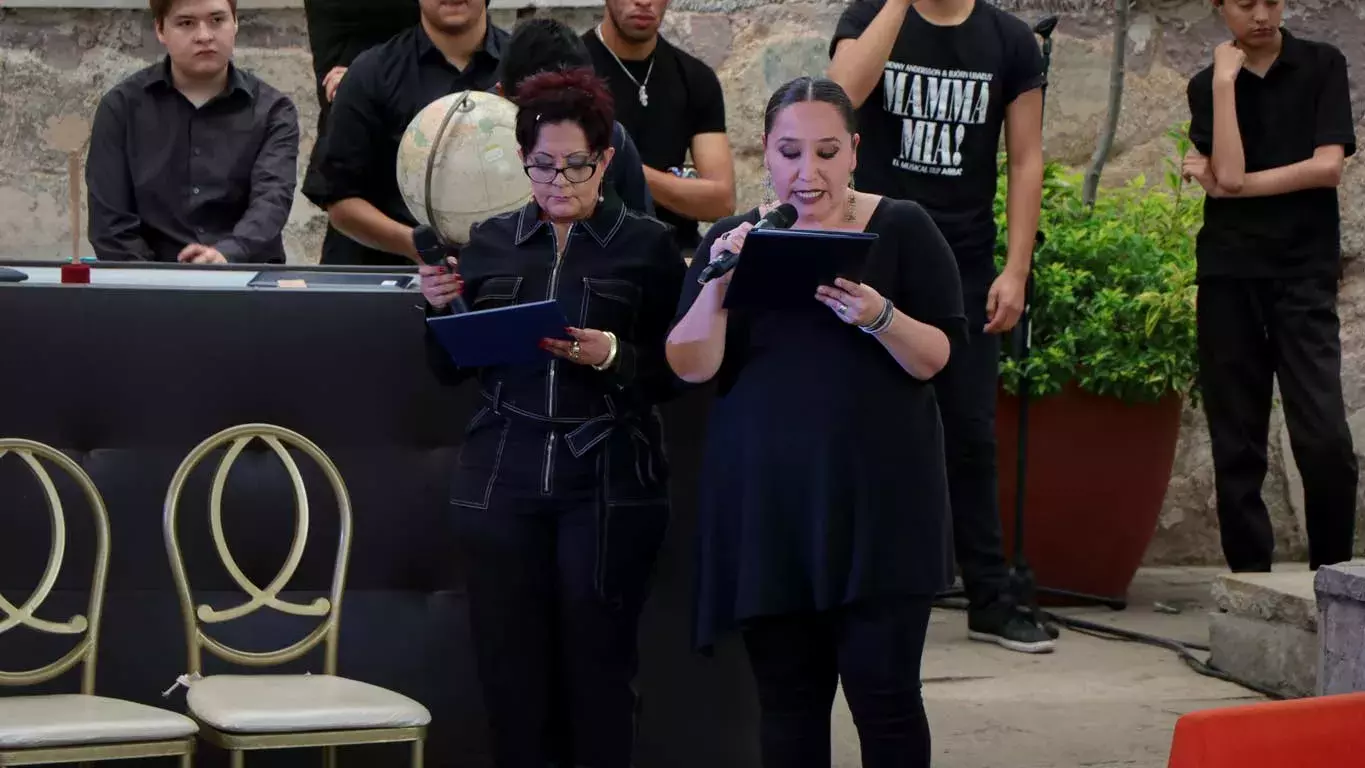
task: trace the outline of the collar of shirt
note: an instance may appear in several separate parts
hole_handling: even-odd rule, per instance
[[[482,47],[475,54],[482,53],[488,56],[495,62],[500,62],[505,44],[508,36],[506,32],[492,23],[491,19],[487,19],[485,33]],[[415,41],[418,60],[436,60],[452,66],[443,52],[438,48],[430,38],[422,24],[416,25]],[[471,67],[473,62],[471,58]]]
[[[592,216],[587,219],[576,222],[592,236],[600,246],[606,247],[620,228],[627,215],[625,207],[615,200],[615,195],[609,195],[598,204]],[[549,220],[541,218],[541,210],[533,198],[520,212],[517,229],[516,245],[520,246],[548,224]]]
[[[1301,41],[1296,38],[1286,29],[1282,27],[1280,31],[1282,36],[1282,46],[1279,54],[1266,72],[1264,78],[1269,79],[1273,74],[1281,69],[1295,69],[1304,65],[1307,60],[1306,53],[1307,46]],[[1250,74],[1244,68],[1243,73]]]
[[[221,98],[239,91],[253,99],[256,95],[254,90],[244,74],[233,62],[229,60],[227,85],[223,93],[217,98]],[[150,90],[155,87],[175,88],[171,71],[171,61],[168,54],[163,59],[160,65],[150,70],[150,75],[144,85],[145,89]]]

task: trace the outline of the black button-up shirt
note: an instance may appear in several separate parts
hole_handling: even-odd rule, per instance
[[[125,79],[102,98],[95,115],[86,166],[90,240],[98,259],[174,262],[187,244],[211,244],[231,262],[285,262],[282,232],[289,216],[297,181],[298,112],[290,99],[258,78],[230,64],[228,84],[223,93],[197,108],[172,84],[169,57]]]
[[[322,209],[347,198],[362,198],[393,220],[415,227],[417,223],[403,201],[396,179],[396,161],[401,138],[409,123],[421,110],[441,97],[464,90],[490,90],[496,83],[501,54],[509,35],[489,22],[483,48],[476,52],[463,72],[455,67],[433,43],[420,24],[357,57],[349,68],[331,106],[324,142],[305,178],[303,194]],[[344,237],[334,238],[322,258],[325,264],[411,265],[406,257],[372,249]]]
[[[1346,60],[1341,52],[1329,44],[1297,38],[1283,30],[1282,52],[1263,77],[1243,68],[1235,80],[1236,110],[1247,174],[1291,165],[1311,158],[1319,146],[1343,145],[1347,156],[1354,154],[1356,142]],[[1275,196],[1254,198],[1206,198],[1203,225],[1197,241],[1198,272],[1201,277],[1280,278],[1338,275],[1340,268],[1340,221],[1337,189],[1315,188]],[[1190,140],[1202,154],[1213,156],[1213,66],[1193,76],[1187,89],[1191,115]]]

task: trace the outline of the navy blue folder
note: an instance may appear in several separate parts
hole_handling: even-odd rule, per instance
[[[429,328],[457,366],[474,367],[542,363],[553,357],[538,345],[544,338],[571,339],[566,330],[569,324],[563,311],[555,300],[514,305],[500,308],[427,318]]]
[[[749,232],[725,295],[724,306],[728,309],[755,310],[789,310],[820,306],[815,298],[816,290],[820,285],[832,285],[837,277],[861,283],[869,259],[878,240],[877,234],[863,232],[785,229],[756,229]]]

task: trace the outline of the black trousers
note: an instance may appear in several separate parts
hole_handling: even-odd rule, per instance
[[[966,298],[971,331],[968,343],[956,349],[945,369],[933,380],[943,426],[952,518],[955,557],[962,574],[966,594],[972,606],[978,609],[998,599],[1007,588],[1009,571],[1004,552],[998,505],[995,418],[1001,337],[983,333],[985,294],[983,290],[978,298],[973,291]]]
[[[475,652],[489,721],[495,765],[499,768],[630,768],[635,739],[638,702],[632,684],[637,672],[637,625],[667,521],[666,506],[602,507],[591,493],[539,499],[533,494],[511,496],[494,489],[485,508],[450,506],[468,592]]]
[[[1226,562],[1233,571],[1270,571],[1275,541],[1261,490],[1267,469],[1267,448],[1273,377],[1278,379],[1293,456],[1303,480],[1310,565],[1314,568],[1351,559],[1359,472],[1344,407],[1340,376],[1341,362],[1336,278],[1206,279],[1199,284],[1197,313],[1200,383],[1212,442],[1218,515]]]
[[[859,733],[863,768],[928,768],[931,756],[930,731],[921,696],[920,669],[931,608],[932,596],[895,598],[851,606],[832,612],[765,617],[746,622],[742,631],[760,697],[762,764],[764,768],[829,768],[831,764],[831,709],[839,680]]]

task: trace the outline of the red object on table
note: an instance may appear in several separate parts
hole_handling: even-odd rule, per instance
[[[61,266],[61,282],[65,284],[90,284],[90,265],[91,259],[83,258],[79,261],[71,260]]]

